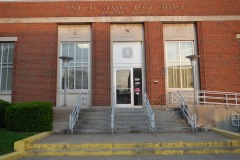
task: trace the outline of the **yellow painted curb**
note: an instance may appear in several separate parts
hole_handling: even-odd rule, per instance
[[[0,160],[13,160],[18,159],[26,155],[26,153],[24,152],[16,151],[18,152],[14,152],[0,156]]]
[[[238,133],[233,132],[220,129],[216,128],[211,128],[210,130],[217,133],[225,136],[231,138],[235,139],[240,140],[240,134]]]
[[[14,144],[14,148],[15,152],[14,152],[0,156],[0,160],[14,160],[25,156],[28,154],[24,151],[26,151],[26,146],[35,141],[39,140],[48,136],[52,134],[53,132],[51,131],[49,132],[43,132],[32,136],[15,142]]]
[[[226,149],[191,149],[187,150],[183,149],[175,149],[171,150],[166,149],[162,150],[161,149],[151,150],[140,149],[132,150],[114,150],[108,149],[106,150],[98,151],[94,150],[82,151],[84,150],[76,151],[65,151],[59,150],[61,151],[52,150],[40,152],[34,152],[28,153],[27,157],[28,156],[110,156],[114,155],[119,156],[124,155],[122,156],[139,155],[169,155],[196,154],[238,154],[240,153],[240,149],[230,149],[232,150]]]
[[[52,134],[53,132],[51,131],[49,132],[43,132],[32,136],[21,140],[20,141],[16,141],[14,144],[14,147],[15,151],[25,152],[26,148],[26,146],[34,142],[35,141],[39,140],[48,136]]]
[[[60,144],[54,143],[56,144],[30,144],[26,146],[26,148],[27,150],[32,149],[85,149],[89,148],[93,149],[102,148],[113,148],[113,144],[111,143],[103,143],[97,144],[99,143],[93,144],[70,144],[58,143]]]
[[[160,148],[158,147],[165,148],[171,148],[190,147],[210,147],[233,146],[240,146],[240,141],[232,140],[228,141],[218,142],[180,142],[182,141],[176,142],[170,142],[150,143],[105,143],[85,144],[67,144],[61,143],[57,144],[28,144],[25,149],[27,150],[34,149],[113,149],[136,148]]]

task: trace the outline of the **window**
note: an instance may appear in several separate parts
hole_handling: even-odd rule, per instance
[[[12,90],[12,80],[13,64],[14,46],[14,44],[12,43],[0,43],[0,91],[8,91]]]
[[[88,89],[89,75],[89,56],[90,50],[89,43],[84,43],[73,42],[69,43],[62,43],[62,56],[68,56],[73,58],[73,60],[70,60],[69,63],[68,68],[68,72],[66,76],[67,78],[67,88],[70,89]],[[64,79],[65,73],[64,68],[62,63],[62,89],[64,89]]]
[[[170,42],[166,42],[166,50],[167,64],[168,84],[168,88],[193,88],[192,69],[191,64],[189,59],[185,58],[186,56],[191,55],[194,53],[193,46],[193,42],[182,42],[174,41],[175,42],[168,41]]]

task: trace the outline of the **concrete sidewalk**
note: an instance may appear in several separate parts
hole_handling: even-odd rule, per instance
[[[74,135],[66,134],[53,134],[49,136],[38,141],[34,142],[34,144],[42,144],[47,143],[49,144],[54,143],[75,144],[97,143],[144,143],[165,142],[177,142],[181,141],[188,142],[215,142],[232,140],[232,139],[215,133],[211,131],[207,132],[187,133],[128,133],[106,134],[72,134]]]

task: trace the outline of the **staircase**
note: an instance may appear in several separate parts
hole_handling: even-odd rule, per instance
[[[74,133],[111,133],[111,108],[91,108],[87,109],[82,109],[80,113],[79,114],[79,119],[76,123],[74,129]]]
[[[166,108],[162,107],[164,108],[154,108],[153,111],[155,115],[155,119],[156,127],[154,131],[155,132],[188,132],[192,131],[192,129],[184,118],[180,109],[181,108]]]
[[[115,111],[114,133],[137,133],[152,132],[152,130],[149,120],[146,108],[117,108]],[[74,128],[74,133],[112,133],[111,126],[111,108],[90,108],[88,109],[82,109],[80,113],[79,118]],[[181,115],[181,111],[175,108],[154,108],[156,127],[153,132],[187,132],[191,130],[186,122]]]
[[[115,114],[115,118],[114,131],[117,133],[125,133],[123,132],[131,133],[150,132],[152,131],[147,112],[145,108],[117,108]]]

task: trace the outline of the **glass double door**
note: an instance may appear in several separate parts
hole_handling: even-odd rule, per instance
[[[115,102],[117,107],[141,107],[142,105],[142,96],[143,98],[142,89],[142,69],[140,68],[125,68],[123,69],[116,69],[114,70],[115,74],[114,78],[115,86],[114,84],[115,92]]]

